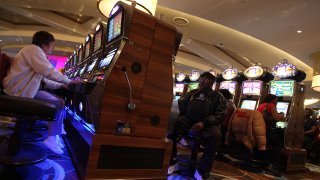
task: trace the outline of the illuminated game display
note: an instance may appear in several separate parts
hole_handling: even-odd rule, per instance
[[[89,64],[87,69],[86,72],[88,73],[92,72],[93,68],[94,68],[96,63],[97,63],[98,59],[97,57],[96,59],[95,59]]]
[[[276,108],[278,113],[284,113],[285,116],[287,116],[290,104],[290,102],[284,102],[278,101],[280,102],[277,102]]]
[[[96,31],[94,35],[93,46],[93,50],[94,52],[101,48],[102,44],[102,34],[103,32],[102,27],[99,23],[96,27]]]
[[[84,47],[85,49],[84,58],[88,58],[90,54],[91,46],[91,35],[88,35],[86,39],[85,46]]]
[[[280,97],[286,96],[288,97],[292,97],[294,93],[294,80],[280,80],[278,81],[271,81],[270,86],[270,94],[273,94]]]
[[[83,59],[82,60],[83,56],[83,47],[84,46],[80,45],[77,52],[78,55],[78,59],[77,64],[80,64],[81,63]]]
[[[243,99],[241,103],[241,104],[240,108],[247,109],[255,110],[257,105],[257,100],[249,99]]]
[[[228,89],[231,94],[235,95],[236,87],[236,82],[234,81],[224,81],[220,83],[220,85],[219,89]]]
[[[260,96],[261,94],[262,86],[263,82],[261,81],[244,81],[242,84],[242,94],[247,95],[253,95]]]
[[[189,83],[188,84],[188,91],[195,90],[193,89],[198,89],[199,87],[199,83],[197,82],[191,82]]]
[[[113,49],[115,50],[110,51],[107,56],[102,59],[99,64],[99,68],[105,68],[110,65],[111,62],[117,50],[118,49]]]

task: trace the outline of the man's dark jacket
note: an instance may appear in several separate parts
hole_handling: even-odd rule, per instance
[[[214,91],[210,89],[210,90],[205,96],[210,102],[210,115],[207,117],[201,120],[204,124],[204,128],[203,133],[204,136],[208,136],[212,135],[211,132],[210,127],[215,126],[219,126],[222,122],[224,118],[226,109],[226,101],[222,94],[217,91]],[[185,95],[180,98],[178,102],[179,103],[179,107],[180,113],[178,118],[186,118],[185,116],[188,104],[191,101],[195,98],[201,93],[199,89],[195,89],[195,90],[190,91]]]

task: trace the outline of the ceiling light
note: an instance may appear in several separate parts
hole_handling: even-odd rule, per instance
[[[2,41],[0,38],[0,43]]]
[[[151,12],[152,15],[156,14],[155,13],[157,2],[157,0],[120,0],[123,2],[130,5],[134,3],[136,3],[136,8],[142,11],[147,13]],[[98,8],[99,10],[104,16],[109,17],[111,10],[114,6],[119,0],[98,0]]]
[[[302,33],[302,30],[297,30],[297,33],[300,33],[298,34]]]
[[[319,101],[319,99],[315,99],[314,98],[310,99],[305,99],[304,104],[306,106],[313,104]]]

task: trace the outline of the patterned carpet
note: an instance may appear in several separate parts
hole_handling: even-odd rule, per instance
[[[14,168],[8,167],[0,164],[0,179],[2,180],[6,179],[11,180],[15,179],[32,180],[71,180],[75,180],[79,179],[76,172],[66,148],[64,148],[64,154],[60,155],[55,154],[43,145],[42,141],[28,143],[38,147],[47,153],[47,159],[39,163],[30,165],[21,166]],[[6,135],[10,134],[10,130],[6,129],[0,128],[0,141],[2,146],[7,140]],[[40,132],[45,135],[46,131],[45,130]]]

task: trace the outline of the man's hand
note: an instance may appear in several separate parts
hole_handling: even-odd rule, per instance
[[[68,84],[78,84],[82,82],[81,80],[78,80],[74,79],[76,80],[70,80],[72,81]]]
[[[201,131],[204,127],[204,123],[203,122],[199,122],[195,124],[194,124],[191,129],[197,132]]]

